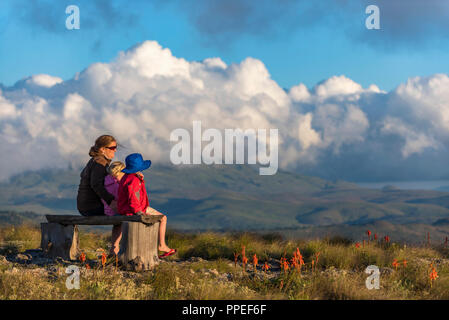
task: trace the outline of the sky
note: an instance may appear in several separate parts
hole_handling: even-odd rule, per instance
[[[448,1],[435,0],[427,1],[383,0],[363,1],[321,0],[312,2],[300,0],[265,0],[259,1],[243,0],[133,1],[95,1],[3,0],[0,5],[0,82],[6,85],[12,85],[19,80],[32,74],[45,73],[67,80],[94,62],[110,62],[118,53],[146,40],[154,40],[171,50],[175,56],[183,57],[189,61],[218,56],[227,63],[239,62],[248,57],[254,57],[264,62],[273,79],[284,88],[289,88],[301,82],[310,87],[334,75],[344,75],[365,86],[374,83],[384,90],[390,90],[412,76],[424,76],[449,71],[449,65],[441,62],[449,58],[448,31]],[[366,30],[365,21],[368,16],[365,11],[368,4],[376,4],[380,7],[381,30]],[[65,8],[71,4],[77,4],[80,9],[80,30],[66,30],[65,25],[66,15]],[[422,2],[431,9],[422,10]],[[435,19],[437,14],[442,20]]]
[[[157,161],[168,161],[170,131],[179,127],[190,128],[196,118],[212,128],[281,128],[279,159],[281,168],[331,179],[360,181],[449,179],[447,160],[449,141],[449,2],[441,0],[373,0],[369,1],[329,0],[312,1],[300,0],[196,0],[134,1],[80,0],[76,1],[20,0],[0,1],[0,91],[1,179],[21,171],[54,165],[81,164],[86,160],[86,150],[98,133],[109,132],[118,136],[123,143]],[[68,16],[64,11],[68,5],[78,5],[80,12],[80,30],[67,30],[65,23]],[[367,5],[379,6],[380,30],[368,30],[365,25]]]

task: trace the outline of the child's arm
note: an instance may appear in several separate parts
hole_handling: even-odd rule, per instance
[[[140,188],[137,188],[131,184],[130,184],[126,187],[128,187],[128,202],[129,206],[131,209],[133,214],[141,214],[143,213],[140,207],[141,207],[140,197],[144,196],[140,194]]]

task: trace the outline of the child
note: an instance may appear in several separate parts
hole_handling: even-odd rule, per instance
[[[116,162],[111,163],[107,170],[107,172],[110,174],[105,177],[105,183],[104,181],[105,188],[109,193],[113,195],[116,201],[118,200],[118,193],[119,183],[124,175],[124,173],[120,171],[125,168],[125,164],[119,161],[114,161]],[[114,225],[112,231],[112,235],[111,239],[112,241],[112,246],[109,255],[117,255],[119,251],[119,243],[121,239],[121,225]],[[102,200],[103,202],[105,215],[110,216],[117,215],[118,213],[108,206],[106,202]]]
[[[126,168],[122,170],[125,174],[120,181],[118,191],[118,200],[117,205],[119,214],[126,215],[162,215],[159,228],[159,243],[158,250],[164,252],[159,258],[167,257],[176,253],[176,250],[168,247],[165,242],[165,236],[167,219],[165,215],[150,207],[143,177],[142,171],[147,169],[151,166],[151,162],[149,159],[144,161],[141,154],[135,153],[127,156],[125,161],[126,163]]]

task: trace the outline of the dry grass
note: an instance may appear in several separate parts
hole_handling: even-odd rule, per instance
[[[229,234],[214,233],[184,234],[169,232],[166,239],[170,247],[178,248],[178,255],[159,265],[152,271],[143,273],[117,272],[112,268],[105,271],[81,269],[81,288],[77,290],[68,290],[65,285],[67,276],[62,265],[50,271],[44,269],[26,270],[16,265],[16,269],[0,265],[0,299],[202,299],[409,299],[449,299],[449,250],[445,248],[406,247],[393,244],[385,246],[373,243],[360,248],[344,239],[328,239],[308,241],[296,240],[285,241],[276,234],[260,235],[251,233]],[[21,243],[12,250],[16,252],[40,245],[40,232],[35,226],[0,228],[0,240],[4,243]],[[294,268],[276,273],[270,270],[265,275],[260,269],[264,262],[284,257],[291,259],[297,247],[301,251],[305,264],[299,274]],[[80,232],[80,245],[86,251],[94,251],[100,248],[106,250],[110,240],[109,233]],[[388,272],[380,276],[380,290],[368,290],[365,285],[366,277],[365,270],[368,265],[375,265]],[[241,266],[241,255],[238,266],[234,267],[234,253],[240,253],[243,245],[249,258],[256,254],[259,259],[258,273],[254,274],[252,266],[248,265],[245,273]],[[430,286],[429,273],[430,262],[436,267],[439,277]],[[319,261],[312,273],[311,262],[319,252]],[[391,265],[395,258],[401,263],[397,270]],[[200,257],[206,260],[186,262],[191,257]],[[407,267],[402,266],[402,260],[407,260]],[[0,254],[7,254],[13,252],[9,249]],[[177,263],[174,259],[180,259],[185,262]],[[214,270],[214,274],[205,270]]]

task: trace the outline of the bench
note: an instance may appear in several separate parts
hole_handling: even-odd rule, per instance
[[[122,238],[120,242],[120,250],[118,258],[122,265],[128,270],[133,270],[138,271],[151,269],[160,262],[158,255],[158,235],[160,220],[163,216],[143,216],[139,215],[131,216],[92,216],[88,217],[84,216],[70,215],[46,215],[47,223],[41,223],[41,247],[48,257],[60,257],[67,260],[75,260],[80,256],[79,244],[78,225],[115,225],[122,224]]]

